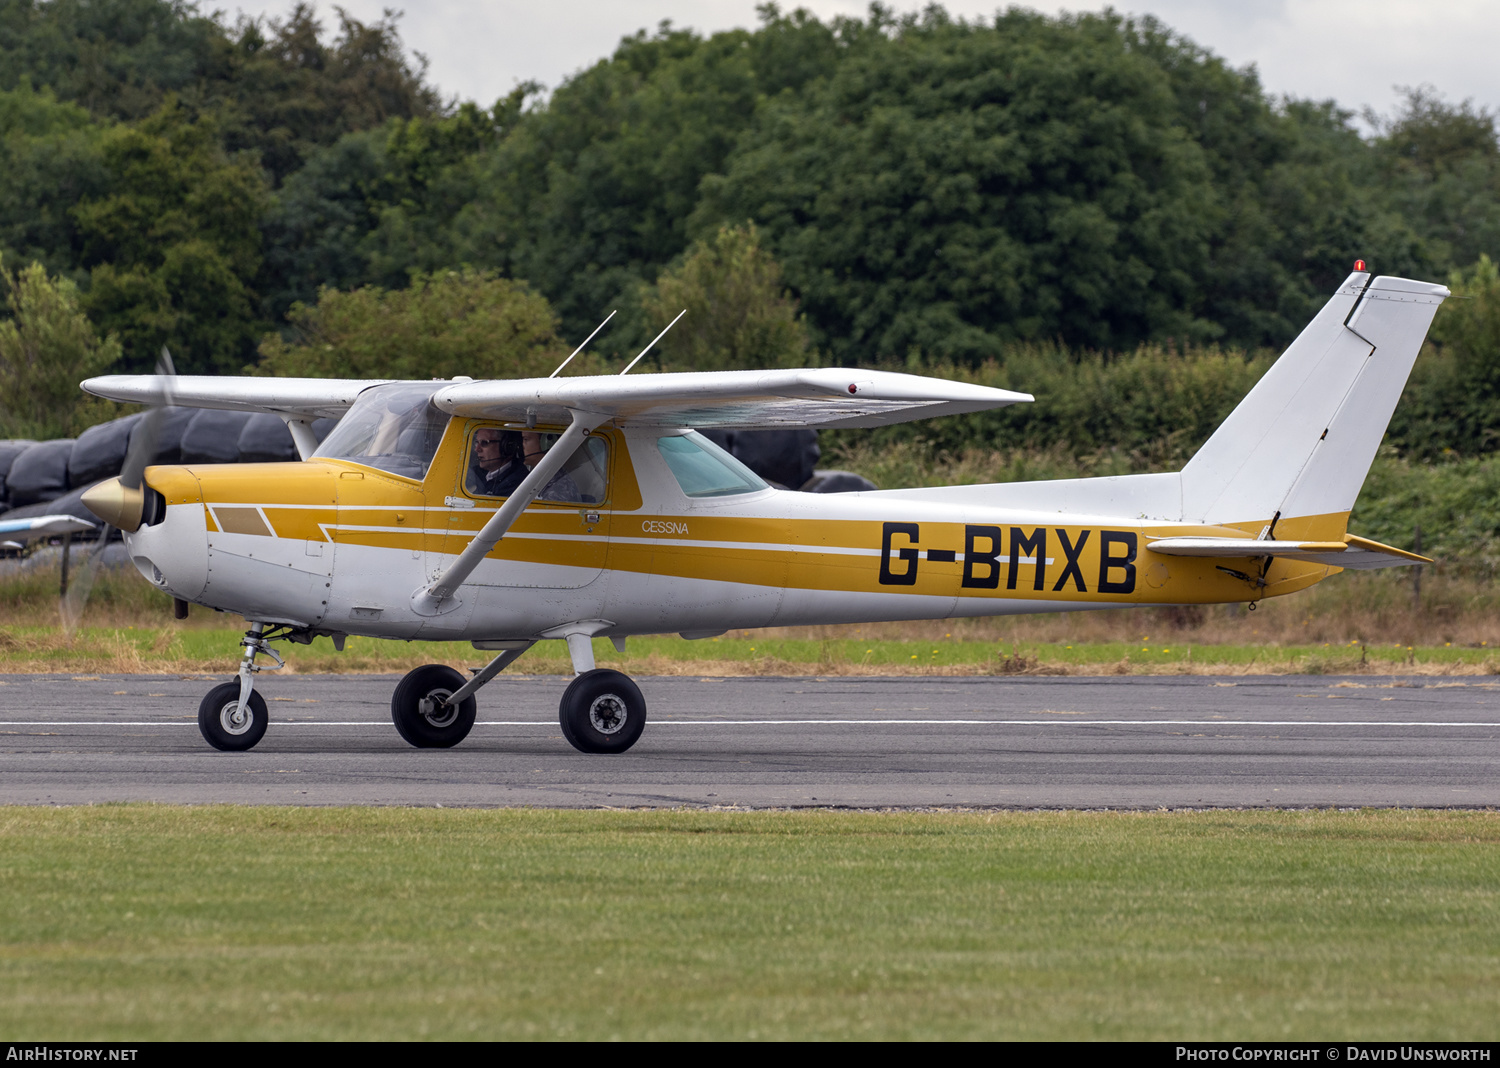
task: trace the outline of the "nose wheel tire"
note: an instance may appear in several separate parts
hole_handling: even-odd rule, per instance
[[[581,752],[595,754],[618,754],[630,749],[641,736],[646,721],[646,703],[638,687],[628,676],[610,669],[595,669],[578,675],[565,691],[560,703],[560,723],[566,740]]]
[[[455,705],[441,704],[442,700],[458,690],[467,681],[459,671],[443,665],[426,665],[412,670],[398,684],[393,694],[391,706],[393,724],[403,739],[416,748],[445,748],[455,746],[469,734],[476,718],[477,703],[473,695]]]
[[[201,734],[210,745],[222,751],[245,751],[254,747],[263,737],[268,725],[267,704],[260,694],[252,691],[242,714],[239,709],[241,684],[237,681],[216,686],[203,699],[199,706],[198,721]]]

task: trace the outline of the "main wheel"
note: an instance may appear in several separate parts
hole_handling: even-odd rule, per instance
[[[444,665],[426,665],[410,671],[395,688],[391,704],[392,720],[401,737],[416,748],[446,748],[459,744],[469,733],[476,719],[477,704],[472,695],[456,705],[442,704],[442,700],[458,690],[466,681],[460,672]]]
[[[224,751],[244,751],[253,748],[263,737],[268,725],[268,715],[266,703],[259,693],[252,691],[242,715],[239,708],[241,684],[237,681],[216,686],[203,699],[199,706],[198,723],[202,736],[214,748]]]
[[[634,745],[645,727],[646,704],[638,686],[627,676],[611,669],[595,669],[578,675],[566,689],[560,703],[560,723],[566,740],[581,752],[611,754],[623,753]]]

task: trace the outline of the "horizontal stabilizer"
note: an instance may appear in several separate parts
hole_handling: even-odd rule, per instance
[[[1148,550],[1162,555],[1233,559],[1239,559],[1268,556],[1360,570],[1431,563],[1431,559],[1370,540],[1345,534],[1342,541],[1293,541],[1208,537],[1167,537],[1149,543]]]

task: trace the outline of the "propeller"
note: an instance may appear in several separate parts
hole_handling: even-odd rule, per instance
[[[161,430],[171,404],[171,380],[176,374],[170,353],[164,344],[156,364],[156,375],[163,380],[159,396],[132,431],[119,478],[99,483],[83,495],[82,502],[105,522],[94,547],[61,598],[60,611],[66,635],[71,639],[81,620],[107,545],[116,529],[134,530],[139,528],[144,502],[144,470],[154,459]]]

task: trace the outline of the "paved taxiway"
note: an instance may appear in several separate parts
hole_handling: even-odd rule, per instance
[[[1237,678],[648,678],[639,680],[651,707],[643,741],[623,757],[584,756],[569,748],[556,725],[556,707],[565,679],[504,676],[479,693],[479,723],[456,749],[417,751],[403,744],[388,720],[394,676],[261,677],[273,721],[262,744],[247,754],[209,750],[196,731],[196,704],[211,682],[173,676],[9,676],[0,679],[0,803],[76,803],[105,801],[588,806],[1200,806],[1329,805],[1500,806],[1500,685],[1486,680],[1301,677]]]

